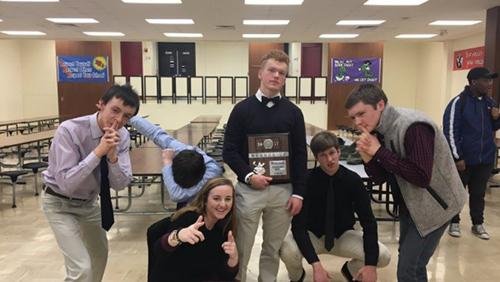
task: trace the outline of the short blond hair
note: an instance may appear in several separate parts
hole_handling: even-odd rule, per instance
[[[267,54],[262,57],[261,62],[261,67],[262,69],[269,59],[273,59],[278,62],[285,63],[288,67],[289,65],[289,57],[284,51],[276,49],[270,50]]]

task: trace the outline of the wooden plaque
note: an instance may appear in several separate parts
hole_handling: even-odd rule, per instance
[[[288,182],[290,181],[289,141],[289,133],[274,133],[272,134],[267,134],[249,135],[248,138],[249,165],[254,168],[254,173],[268,176],[273,178],[273,183]]]

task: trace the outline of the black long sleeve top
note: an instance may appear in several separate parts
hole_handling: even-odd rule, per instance
[[[356,213],[363,229],[363,246],[365,254],[365,265],[377,265],[379,253],[378,243],[377,224],[371,208],[371,204],[369,195],[364,186],[360,177],[355,173],[342,166],[340,166],[336,174],[332,176],[327,175],[319,166],[310,170],[307,176],[307,187],[301,212],[292,219],[292,232],[295,240],[301,252],[309,264],[319,261],[308,234],[309,230],[318,237],[325,235],[326,206],[334,203],[335,238],[339,238],[345,231],[354,229],[355,220],[354,213]],[[335,201],[332,203],[327,201],[327,189],[334,189]]]
[[[181,229],[189,226],[196,222],[199,215],[195,212],[186,212],[171,223],[170,231],[155,242],[154,251],[157,258],[152,273],[150,281],[159,282],[171,281],[176,282],[180,281],[191,282],[214,281],[233,281],[238,271],[238,266],[234,267],[228,267],[227,262],[229,257],[223,250],[222,245],[227,239],[227,231],[223,231],[223,227],[220,221],[209,231],[204,225],[198,229],[205,235],[205,240],[196,244],[192,245],[188,243],[184,243],[176,247],[171,247],[168,243],[168,237],[171,231]]]
[[[284,133],[289,133],[289,141],[290,171],[291,181],[293,188],[293,194],[302,196],[305,188],[305,178],[307,157],[306,144],[305,127],[303,115],[300,109],[287,99],[283,98],[276,104],[270,108],[263,104],[254,96],[252,96],[242,101],[235,106],[228,120],[225,135],[223,153],[223,159],[237,175],[239,181],[244,182],[245,178],[253,169],[249,164],[248,153],[248,135],[255,134]]]

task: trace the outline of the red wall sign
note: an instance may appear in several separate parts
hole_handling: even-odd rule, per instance
[[[484,64],[484,46],[479,47],[462,50],[456,51],[454,53],[453,70],[466,70],[471,69],[475,67],[482,67]]]

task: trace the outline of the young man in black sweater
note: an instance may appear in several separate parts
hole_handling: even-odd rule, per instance
[[[262,59],[259,72],[260,86],[256,94],[237,104],[230,115],[225,133],[223,159],[237,175],[238,181],[236,188],[237,235],[235,239],[238,246],[240,262],[240,271],[237,277],[242,281],[246,281],[246,271],[259,222],[261,215],[263,218],[263,241],[259,267],[259,281],[276,281],[276,277],[279,267],[279,249],[290,225],[292,217],[300,212],[305,185],[306,162],[307,157],[304,119],[300,109],[289,101],[280,96],[280,91],[284,84],[288,68],[289,58],[283,51],[273,50]],[[249,162],[248,135],[259,134],[274,134],[277,133],[288,133],[290,177],[290,181],[277,183],[270,177],[255,173],[253,166]]]
[[[304,281],[305,272],[302,267],[302,255],[312,265],[314,282],[330,281],[331,277],[325,269],[319,259],[317,254],[329,254],[352,259],[344,264],[341,271],[347,281],[354,281],[372,282],[377,280],[376,267],[383,267],[389,264],[391,255],[388,249],[378,241],[377,224],[371,208],[370,198],[359,176],[354,172],[347,169],[339,164],[340,151],[337,137],[332,132],[324,131],[315,135],[311,141],[310,147],[320,166],[310,170],[307,179],[303,210],[292,220],[292,231],[288,234],[283,243],[280,255],[286,266],[292,281]],[[354,213],[358,216],[363,232],[354,230],[355,220]]]

